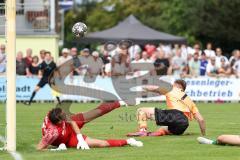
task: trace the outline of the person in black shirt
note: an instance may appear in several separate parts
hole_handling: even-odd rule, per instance
[[[157,58],[154,63],[154,64],[156,71],[157,75],[167,75],[168,68],[170,64],[169,65],[169,60],[166,58],[164,58],[164,54],[166,54],[162,51],[159,51],[157,57]]]
[[[52,60],[51,53],[47,51],[45,53],[45,57],[44,61],[40,64],[39,65],[39,74],[38,74],[40,78],[40,80],[38,84],[36,85],[35,89],[32,94],[30,99],[29,102],[25,103],[26,105],[30,105],[37,92],[47,84],[48,84],[48,81],[49,77],[54,70],[56,69],[56,65]],[[60,103],[60,98],[57,96],[58,103]]]
[[[39,60],[38,56],[34,56],[32,59],[32,62],[30,66],[29,67],[29,71],[31,75],[38,75],[39,71],[39,67],[38,62],[39,64]]]

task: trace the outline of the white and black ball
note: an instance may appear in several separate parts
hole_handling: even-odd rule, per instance
[[[87,32],[87,27],[84,23],[80,22],[78,22],[74,24],[72,28],[72,33],[77,37],[84,37]]]

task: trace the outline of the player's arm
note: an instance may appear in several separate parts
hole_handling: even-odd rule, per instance
[[[194,115],[195,121],[196,119],[198,123],[201,131],[201,133],[204,137],[206,134],[206,126],[205,121],[201,114],[199,113],[201,112],[196,112]]]
[[[78,142],[77,147],[77,149],[81,149],[79,148],[84,149],[90,149],[88,145],[85,141],[82,134],[81,133],[80,129],[75,121],[70,120],[70,119],[71,118],[67,117],[68,122],[70,123],[73,129],[77,135]]]
[[[153,85],[148,85],[144,87],[143,86],[143,90],[147,91],[148,92],[153,92],[158,93],[164,95],[171,91],[172,89],[172,85],[169,83],[165,81],[160,80],[159,86]]]
[[[48,144],[44,144],[42,140],[41,139],[36,148],[36,149],[40,151],[45,150],[48,148]]]

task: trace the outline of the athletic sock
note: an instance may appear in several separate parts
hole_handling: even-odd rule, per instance
[[[36,91],[33,91],[30,99],[29,104],[31,104],[34,97],[35,97],[36,93]]]
[[[118,101],[114,101],[116,102],[104,103],[102,104],[95,109],[99,109],[101,111],[101,115],[103,115],[109,112],[110,112],[115,109],[120,107],[120,105]]]
[[[60,97],[56,96],[56,98],[58,102],[58,104],[61,104]]]
[[[119,147],[127,145],[127,140],[113,140],[109,139],[111,140],[106,140],[108,143],[110,148],[111,147]]]

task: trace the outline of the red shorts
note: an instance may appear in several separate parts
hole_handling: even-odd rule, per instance
[[[71,116],[71,119],[76,122],[79,128],[81,129],[84,125],[85,124],[83,114],[81,113],[77,113],[79,114],[75,114]]]
[[[85,122],[84,121],[83,114],[81,113],[77,113],[79,114],[76,114],[72,116],[71,117],[72,120],[75,121],[80,129],[84,126]],[[78,142],[76,133],[73,131],[67,144],[65,145],[68,147],[77,147]],[[83,135],[84,140],[88,137],[84,135]]]

